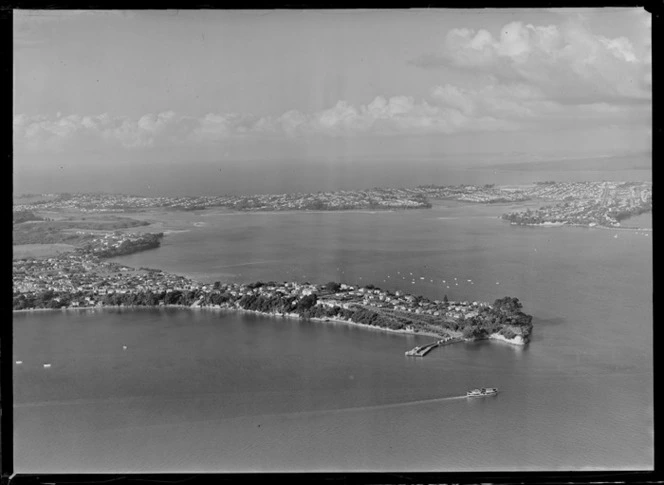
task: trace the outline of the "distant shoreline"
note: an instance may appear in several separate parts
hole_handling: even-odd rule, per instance
[[[621,226],[615,227],[598,225],[592,226],[585,224],[574,224],[565,222],[553,223],[519,223],[507,221],[511,226],[538,227],[543,227],[547,228],[552,227],[577,227],[589,229],[617,230],[628,231],[652,231],[652,228],[631,227]],[[504,220],[500,215],[499,219]]]

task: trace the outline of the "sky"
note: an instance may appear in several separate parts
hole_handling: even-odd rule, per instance
[[[651,142],[651,15],[641,8],[594,9],[271,11],[14,11],[14,167],[44,177],[51,171],[64,167],[92,167],[125,162],[170,166],[191,163],[238,163],[246,160],[277,163],[281,160],[328,161],[470,159],[485,164],[514,155],[526,159],[567,158],[649,151]]]

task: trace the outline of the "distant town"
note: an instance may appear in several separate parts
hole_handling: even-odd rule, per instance
[[[533,211],[508,212],[502,218],[516,224],[563,224],[617,227],[623,219],[652,210],[652,182],[540,182],[531,185],[513,186],[476,185],[442,186],[430,185],[411,188],[381,188],[300,194],[259,194],[247,196],[147,197],[119,194],[27,194],[14,199],[14,221],[25,222],[25,215],[41,212],[74,210],[84,213],[128,213],[159,209],[184,210],[199,210],[218,208],[236,211],[300,211],[384,210],[427,209],[432,207],[431,200],[449,200],[472,203],[515,203],[533,200],[554,203]]]
[[[532,198],[537,199],[559,201],[555,204],[542,207],[534,211],[528,210],[504,214],[502,218],[515,224],[526,225],[554,224],[565,225],[619,227],[623,220],[652,210],[652,184],[637,182],[610,182],[594,183],[590,182],[568,183],[549,183],[539,183],[529,191]]]

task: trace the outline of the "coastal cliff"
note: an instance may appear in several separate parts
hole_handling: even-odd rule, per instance
[[[522,335],[516,335],[512,338],[508,338],[500,333],[496,333],[489,335],[488,339],[495,340],[503,341],[514,345],[518,345],[522,346],[528,343],[528,339],[527,341]]]

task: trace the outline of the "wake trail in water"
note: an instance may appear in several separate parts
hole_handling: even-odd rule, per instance
[[[151,396],[131,396],[127,397],[79,399],[71,400],[57,400],[34,402],[15,403],[12,407],[17,408],[47,407],[51,406],[94,405],[104,404],[113,405],[147,402],[154,397]],[[465,399],[467,396],[448,396],[450,397],[435,398],[429,399],[377,405],[318,410],[290,412],[270,414],[265,414],[262,416],[275,415],[303,415],[350,412],[385,409],[431,403]],[[162,401],[181,401],[213,399],[223,398],[223,394],[211,393],[206,395],[169,398],[165,397],[159,399]]]
[[[319,414],[324,413],[338,413],[375,410],[387,409],[412,406],[416,405],[450,401],[466,399],[466,395],[450,396],[446,397],[402,402],[398,403],[384,404],[368,406],[352,407],[317,411],[313,411],[297,414],[306,414],[315,413]]]
[[[306,411],[294,411],[222,417],[215,417],[200,419],[186,419],[175,423],[171,421],[167,422],[133,424],[114,426],[106,431],[110,432],[131,429],[162,429],[180,425],[207,424],[238,421],[248,423],[253,427],[253,423],[266,419],[285,418],[298,419],[310,417],[321,417],[348,414],[356,412],[377,411],[382,410],[437,403],[466,400],[466,395],[459,395],[395,403],[341,408],[335,409],[326,409]],[[99,404],[101,400],[91,399],[82,399],[73,401],[56,401],[37,403],[14,404],[14,408],[51,406],[56,405],[64,405]],[[104,400],[104,404],[113,404],[118,405],[122,401],[127,401],[132,399],[111,399]],[[77,430],[69,432],[76,434]]]
[[[229,265],[219,267],[220,269],[227,268],[231,268],[235,267],[252,265],[263,264],[267,263],[280,262],[280,260],[266,260],[268,261],[264,261],[248,262]]]

